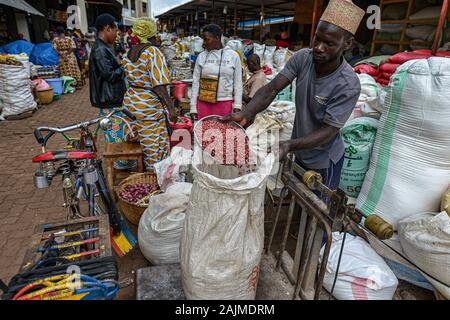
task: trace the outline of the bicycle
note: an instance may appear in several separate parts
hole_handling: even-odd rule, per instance
[[[112,125],[110,119],[114,117],[121,119],[130,129],[131,134],[133,135],[130,125],[125,119],[117,114],[121,111],[132,120],[136,120],[135,116],[126,109],[122,108],[116,108],[105,116],[60,128],[46,127],[39,127],[34,130],[35,138],[42,148],[42,153],[32,159],[32,163],[39,163],[40,167],[33,175],[34,183],[37,188],[48,188],[55,177],[62,176],[62,184],[64,200],[63,207],[68,209],[68,220],[92,216],[98,216],[104,214],[108,214],[113,236],[119,236],[122,232],[132,247],[137,241],[128,229],[114,202],[106,183],[102,167],[102,161],[97,156],[96,136],[99,128],[106,130],[110,129]],[[47,141],[57,133],[61,134],[65,139],[67,143],[63,150],[55,151],[46,151]],[[81,132],[80,137],[76,139],[71,138],[65,133],[79,129]],[[123,255],[125,250],[120,250],[120,245],[113,243],[113,247],[119,255]],[[90,130],[92,125],[98,125],[93,135]],[[48,132],[44,137],[43,132]]]

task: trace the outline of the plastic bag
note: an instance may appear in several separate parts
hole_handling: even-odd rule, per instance
[[[188,171],[188,167],[191,163],[192,151],[181,147],[176,146],[172,148],[170,156],[163,160],[159,162],[154,164],[154,169],[157,176],[158,184],[161,190],[165,191],[168,186],[175,182],[184,182],[183,174]]]
[[[158,265],[179,263],[180,259],[180,246],[181,234],[185,218],[185,212],[188,204],[192,186],[190,183],[183,183],[177,182],[168,187],[164,193],[153,196],[150,200],[149,205],[140,220],[138,230],[138,237],[139,247],[143,255],[154,265]]]
[[[339,300],[391,300],[395,292],[398,285],[398,281],[395,275],[386,263],[372,248],[369,244],[359,237],[347,233],[336,284],[332,295]],[[332,237],[333,239],[325,274],[323,286],[329,293],[331,291],[336,272],[344,233],[333,232]],[[322,258],[324,248],[321,251]]]
[[[36,65],[46,66],[53,65],[57,65],[58,63],[58,54],[53,48],[51,43],[41,43],[36,45],[35,45],[30,55],[30,62],[31,62]]]

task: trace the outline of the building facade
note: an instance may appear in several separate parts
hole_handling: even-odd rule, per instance
[[[139,18],[144,17],[153,17],[152,12],[151,0],[120,0],[123,7],[122,12],[122,20],[124,24],[128,26],[132,26],[135,21]]]

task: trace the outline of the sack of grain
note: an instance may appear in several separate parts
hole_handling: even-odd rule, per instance
[[[357,208],[366,214],[379,214],[396,228],[398,221],[408,216],[423,212],[435,212],[439,210],[442,194],[447,190],[450,179],[450,108],[445,107],[450,99],[450,59],[431,57],[432,58],[408,61],[399,67],[391,79],[382,114],[370,164],[363,186],[356,203]]]
[[[202,149],[196,145],[194,149],[193,166],[194,181],[186,215],[185,223],[181,243],[181,264],[183,289],[187,299],[228,300],[254,300],[259,276],[261,256],[264,244],[264,199],[267,180],[274,163],[274,157],[271,153],[263,160],[254,172],[232,179],[224,178],[230,176],[229,170],[231,166],[221,166],[204,164],[202,160]]]
[[[341,130],[341,136],[345,146],[344,161],[339,188],[343,190],[349,196],[354,198],[358,197],[360,191],[363,184],[366,173],[369,168],[370,160],[378,126],[378,121],[374,119],[366,117],[360,117],[346,123],[346,125]]]
[[[430,275],[440,281],[437,281],[424,274],[424,275],[433,285],[440,292],[450,300],[450,216],[444,211],[439,213],[421,213],[405,218],[398,223],[398,233],[401,245],[404,252],[411,261]]]

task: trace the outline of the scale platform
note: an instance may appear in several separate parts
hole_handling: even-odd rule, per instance
[[[136,300],[185,300],[186,298],[183,291],[181,279],[181,268],[179,264],[170,264],[172,265],[154,266],[138,269],[136,275]],[[261,271],[256,296],[256,300],[291,300],[294,288],[293,287],[283,272],[279,272],[275,270],[276,261],[272,255],[263,255],[261,263]]]

